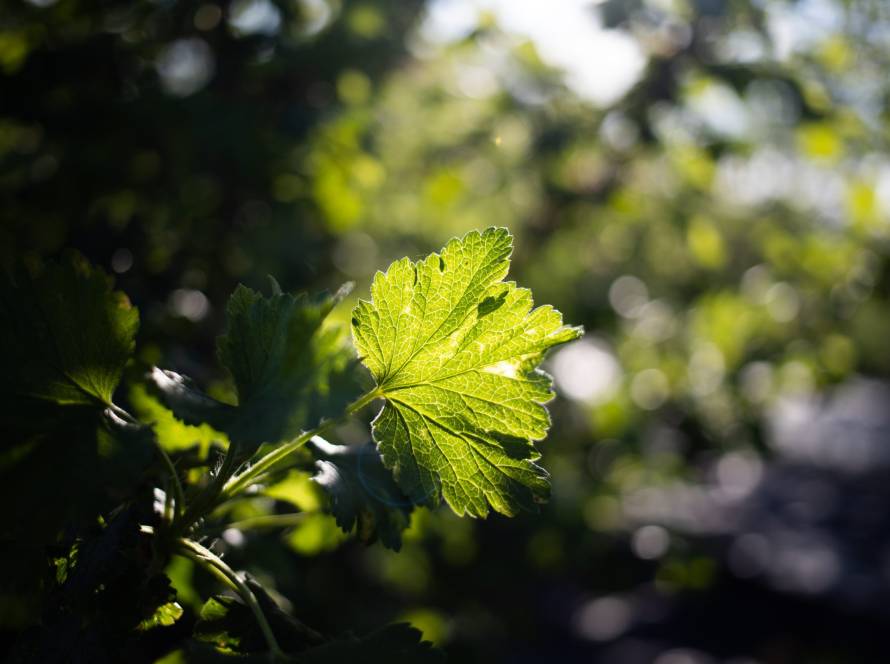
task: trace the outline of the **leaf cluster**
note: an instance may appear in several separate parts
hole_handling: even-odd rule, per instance
[[[370,301],[359,301],[352,314],[352,334],[358,359],[344,330],[327,319],[351,288],[317,298],[284,293],[273,280],[269,296],[241,285],[229,300],[217,354],[236,396],[231,403],[212,397],[187,376],[153,366],[142,372],[133,356],[139,315],[108,277],[76,256],[4,279],[0,293],[0,307],[7,321],[1,346],[6,370],[2,418],[8,432],[0,460],[5,498],[30,506],[0,525],[0,537],[15,559],[42,561],[3,581],[3,593],[22,598],[15,610],[0,616],[6,626],[24,628],[12,661],[59,661],[75,649],[90,661],[115,661],[131,648],[156,656],[177,646],[189,661],[213,660],[223,653],[317,663],[346,661],[433,662],[441,658],[411,627],[395,625],[364,637],[323,635],[289,613],[251,576],[233,570],[214,548],[214,534],[225,530],[298,529],[316,517],[329,518],[344,532],[398,551],[415,507],[446,502],[458,515],[485,516],[490,508],[510,516],[547,498],[548,482],[533,443],[547,435],[550,379],[536,368],[550,347],[578,337],[580,330],[562,325],[560,314],[549,307],[532,308],[531,292],[505,281],[513,239],[505,229],[490,229],[455,240],[422,261],[399,260],[374,279]],[[211,596],[198,614],[179,603],[177,589],[163,571],[173,557],[185,557],[227,586],[230,593]],[[337,436],[337,425],[384,401],[371,427],[372,441],[361,445],[331,444],[322,435]],[[138,377],[129,390],[139,418],[114,400],[128,365]],[[367,368],[375,385],[361,394],[359,362]],[[278,497],[273,512],[252,505],[262,496]]]

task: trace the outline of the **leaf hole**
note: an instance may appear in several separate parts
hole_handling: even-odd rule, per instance
[[[439,256],[439,268],[440,272],[444,272],[446,265],[443,257]]]
[[[505,301],[507,292],[505,291],[496,296],[489,296],[482,300],[478,306],[478,316],[481,318],[495,311],[503,305]]]

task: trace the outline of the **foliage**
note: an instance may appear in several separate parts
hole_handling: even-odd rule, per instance
[[[378,269],[405,255],[413,261],[474,227],[509,226],[516,239],[510,276],[592,332],[547,359],[558,395],[548,406],[554,425],[542,452],[554,487],[539,515],[481,521],[413,506],[354,417],[312,440],[288,459],[300,468],[273,477],[249,500],[232,500],[199,527],[229,566],[255,574],[278,604],[325,634],[371,634],[381,623],[407,621],[459,662],[672,660],[887,661],[888,466],[886,460],[890,295],[887,2],[841,0],[526,2],[507,0],[107,0],[13,0],[0,15],[0,263],[35,280],[67,246],[111,273],[139,311],[139,341],[114,400],[152,428],[188,487],[218,467],[231,440],[223,429],[177,421],[143,373],[158,365],[182,377],[179,412],[199,422],[245,405],[216,350],[228,296],[240,283],[272,302],[265,275],[274,274],[289,290],[333,293],[346,280],[364,294]],[[2,465],[6,517],[3,567],[19,571],[0,590],[0,652],[33,620],[60,569],[27,542],[49,540],[64,521],[82,525],[134,492],[145,507],[164,463],[145,429],[124,428],[98,401],[63,407],[24,397],[7,400],[4,388],[3,432]],[[165,568],[184,613],[176,628],[190,634],[203,602],[221,589],[189,559],[176,555]],[[347,353],[330,365],[348,401],[357,358]],[[322,324],[348,335],[352,294]],[[67,534],[50,549],[55,561],[74,559]],[[264,439],[301,423],[274,415]],[[193,643],[187,656],[212,658],[212,645]],[[353,526],[357,537],[348,541],[337,522]],[[362,391],[374,383],[359,369]]]
[[[5,356],[4,365],[18,370],[3,387],[11,396],[35,398],[61,405],[109,405],[127,360],[133,351],[138,323],[138,313],[120,293],[112,293],[109,278],[89,265],[81,258],[70,256],[63,264],[50,266],[37,276],[21,272],[13,283],[4,283],[2,316],[8,323],[0,340]],[[15,363],[12,358],[26,358]]]
[[[203,605],[191,633],[221,653],[268,653],[272,659],[311,662],[351,661],[359,652],[366,661],[439,661],[439,655],[408,626],[394,626],[360,639],[348,635],[332,641],[285,612],[256,579],[237,573],[213,550],[209,530],[221,524],[225,531],[249,532],[251,526],[286,527],[328,509],[343,530],[398,550],[416,498],[415,479],[403,468],[391,473],[373,446],[334,446],[319,436],[380,397],[410,405],[410,398],[397,394],[406,372],[427,376],[431,385],[460,368],[466,396],[488,389],[498,394],[505,419],[516,406],[539,409],[536,419],[511,420],[508,440],[494,428],[481,400],[450,406],[451,420],[461,416],[460,433],[465,445],[484,445],[506,476],[518,440],[542,440],[550,423],[541,403],[549,397],[549,379],[536,368],[550,347],[579,336],[579,329],[561,327],[560,315],[548,307],[529,312],[529,292],[499,282],[506,273],[511,237],[506,229],[491,229],[455,240],[420,264],[433,267],[435,274],[418,269],[418,297],[446,306],[437,313],[431,306],[423,319],[435,332],[412,340],[410,361],[347,406],[333,372],[347,372],[345,337],[325,320],[345,293],[315,301],[284,294],[273,280],[271,297],[240,286],[230,298],[225,332],[218,340],[220,362],[230,371],[238,404],[229,406],[201,392],[188,378],[154,367],[146,377],[147,385],[189,427],[209,424],[229,439],[222,462],[190,460],[190,450],[156,438],[183,431],[139,421],[111,400],[133,351],[137,314],[104,274],[78,258],[46,267],[43,278],[22,277],[4,284],[4,313],[13,323],[3,359],[15,378],[5,405],[48,407],[45,420],[8,430],[13,442],[4,454],[4,489],[34,505],[51,506],[43,495],[47,482],[65,503],[47,522],[33,517],[5,522],[0,536],[43,562],[43,572],[35,568],[27,591],[40,590],[43,600],[30,615],[4,616],[26,630],[11,654],[12,661],[63,661],[69,651],[86,661],[120,661],[133,648],[156,658],[175,648],[201,662],[201,647],[189,643],[184,610],[163,569],[174,555],[186,558],[221,579],[235,595],[213,596]],[[226,523],[232,503],[250,501],[295,469],[309,470],[315,465],[315,481],[330,498],[300,512]],[[379,448],[418,446],[416,431],[391,433],[378,424],[373,434]],[[399,310],[410,283],[395,291],[374,287],[372,305],[386,311]],[[486,468],[463,469],[452,487],[466,495],[490,479]],[[378,334],[373,339],[378,357],[392,358],[406,348],[404,337]],[[56,416],[85,434],[84,446],[95,444],[96,454],[89,456],[56,428]],[[501,352],[475,353],[468,360],[438,343],[445,334],[455,349],[496,342]],[[485,371],[512,360],[511,384],[492,385]],[[441,441],[443,467],[459,467],[465,450]],[[355,337],[367,340],[359,325],[374,314],[366,302],[353,311]],[[40,451],[59,457],[59,448],[73,449],[76,463],[60,467]],[[513,513],[523,502],[509,503],[497,495],[488,499],[503,512]],[[413,264],[399,260],[386,273],[393,276]],[[88,472],[72,473],[85,458],[95,466]],[[102,503],[88,499],[91,493],[110,494]],[[458,515],[469,510],[449,499]],[[514,340],[523,334],[532,337],[518,346]],[[155,448],[155,463],[143,452]],[[452,272],[438,265],[454,261]],[[388,404],[376,420],[386,420]]]
[[[542,404],[551,398],[549,377],[536,369],[547,349],[580,336],[580,329],[563,327],[560,314],[547,306],[531,311],[531,292],[502,282],[508,268],[512,241],[507,229],[492,229],[449,242],[443,251],[415,264],[404,258],[374,279],[371,302],[359,302],[353,314],[352,327],[357,349],[377,382],[376,393],[388,402],[374,422],[373,435],[386,463],[408,495],[418,504],[437,505],[440,493],[456,513],[485,517],[490,503],[497,511],[513,516],[520,506],[527,509],[547,495],[548,486],[542,469],[533,463],[537,457],[531,441],[543,439],[550,421]]]
[[[348,532],[355,528],[356,535],[363,541],[370,543],[379,537],[385,547],[396,550],[400,549],[402,533],[409,525],[414,503],[402,491],[384,465],[374,445],[370,443],[349,446],[333,445],[320,438],[312,438],[308,444],[316,459],[315,463],[317,470],[313,478],[329,495],[331,510],[339,527]]]
[[[219,359],[232,376],[238,401],[235,407],[217,401],[195,389],[189,379],[168,371],[156,370],[152,372],[152,382],[166,403],[183,422],[193,425],[210,424],[238,443],[238,455],[249,456],[263,443],[277,443],[297,435],[304,424],[337,414],[346,404],[349,357],[343,346],[338,329],[321,329],[323,321],[350,288],[345,287],[333,297],[324,297],[318,302],[309,302],[306,296],[285,295],[273,279],[273,294],[267,298],[245,286],[239,286],[228,301],[226,333],[218,339]]]

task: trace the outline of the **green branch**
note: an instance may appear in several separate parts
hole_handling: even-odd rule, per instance
[[[184,532],[199,519],[214,509],[217,504],[225,484],[237,467],[238,463],[237,447],[233,441],[227,449],[219,468],[205,489],[196,496],[194,501],[180,514],[173,527],[179,532]]]

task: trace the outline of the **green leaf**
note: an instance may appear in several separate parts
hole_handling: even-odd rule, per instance
[[[168,453],[175,453],[195,450],[200,458],[206,458],[212,443],[226,441],[225,434],[205,423],[194,425],[187,424],[177,417],[146,389],[144,385],[136,384],[129,392],[130,401],[135,412],[143,422],[151,422],[159,442]],[[174,375],[166,374],[157,379],[174,381]],[[231,408],[214,401],[214,408],[219,407]],[[210,421],[214,418],[208,418],[200,422]],[[161,373],[160,369],[153,370]]]
[[[4,392],[66,405],[109,404],[133,349],[139,314],[123,293],[112,291],[112,280],[100,270],[91,266],[81,257],[70,253],[59,264],[48,264],[35,276],[21,269],[13,279],[4,277],[0,286],[0,316],[4,321],[0,335],[0,351],[7,374],[4,382]]]
[[[239,403],[263,419],[269,437],[279,439],[293,435],[304,425],[315,402],[329,393],[328,377],[332,369],[342,367],[344,358],[337,328],[322,329],[322,323],[333,308],[352,288],[348,283],[333,296],[325,296],[313,302],[304,294],[295,295],[282,293],[273,280],[274,294],[267,298],[241,284],[232,295],[227,307],[227,331],[218,341],[219,359],[231,373],[236,385]]]
[[[123,422],[109,409],[103,412],[87,406],[65,407],[33,400],[28,403],[44,406],[33,426],[41,431],[25,431],[20,427],[3,429],[6,436],[0,450],[0,503],[14,507],[0,523],[0,547],[4,561],[0,571],[0,628],[34,621],[38,602],[45,599],[48,592],[45,557],[47,545],[56,545],[62,536],[92,528],[101,514],[107,518],[123,501],[142,495],[150,499],[150,488],[141,482],[155,455],[151,429]],[[45,661],[36,657],[26,661]]]
[[[370,543],[379,538],[383,545],[394,550],[401,549],[402,533],[409,525],[413,504],[394,481],[392,475],[384,466],[379,454],[372,443],[358,446],[333,445],[316,436],[310,442],[308,446],[316,458],[317,472],[313,478],[330,496],[330,510],[341,529],[348,533],[357,525],[357,535],[362,542]]]
[[[31,271],[21,269],[13,275],[0,275],[0,358],[4,371],[0,395],[0,429],[4,433],[0,449],[0,502],[16,506],[0,524],[0,548],[10,550],[14,556],[31,555],[31,565],[0,565],[0,596],[7,598],[0,619],[4,625],[27,619],[33,600],[48,588],[43,572],[33,562],[43,560],[45,544],[57,545],[61,535],[87,529],[142,489],[141,481],[154,456],[152,430],[122,421],[109,406],[132,350],[139,316],[124,295],[113,291],[110,278],[73,253],[61,260]],[[24,602],[16,597],[24,592]]]
[[[177,419],[187,426],[198,428],[206,425],[211,430],[225,431],[231,428],[237,417],[237,408],[216,400],[202,392],[188,377],[154,367],[148,377],[149,384]]]
[[[305,296],[282,293],[273,280],[273,294],[267,297],[242,285],[233,293],[228,304],[226,332],[218,341],[219,359],[232,375],[238,396],[238,407],[220,403],[198,390],[188,379],[173,372],[155,369],[150,376],[150,384],[176,416],[187,424],[196,425],[205,423],[225,433],[239,445],[241,452],[248,454],[264,443],[276,443],[293,437],[322,418],[339,414],[357,390],[351,379],[352,357],[347,348],[342,330],[332,326],[323,326],[324,319],[352,286],[347,285],[333,296],[326,296],[314,301]]]
[[[415,263],[403,258],[373,278],[371,301],[360,301],[353,311],[352,333],[362,360],[371,372],[386,403],[373,423],[373,437],[400,486],[415,502],[436,505],[441,495],[456,513],[485,516],[491,508],[510,516],[520,508],[533,510],[550,492],[546,472],[534,462],[539,458],[533,443],[545,437],[551,420],[544,404],[552,398],[550,377],[536,368],[549,348],[580,337],[581,328],[563,326],[561,314],[548,305],[533,309],[531,292],[503,279],[508,271],[513,236],[504,228],[492,228],[450,241],[441,252]]]

